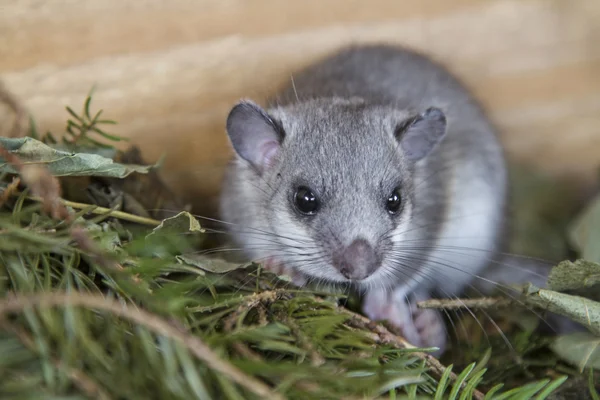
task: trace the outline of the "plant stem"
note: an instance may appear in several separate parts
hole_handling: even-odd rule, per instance
[[[418,308],[424,309],[428,309],[432,308],[437,309],[460,309],[465,308],[472,309],[481,308],[504,307],[513,305],[514,300],[501,297],[482,297],[484,298],[468,299],[433,299],[422,301],[417,303]]]
[[[98,215],[103,215],[107,214],[113,217],[135,223],[152,226],[157,226],[162,222],[155,219],[140,216],[99,206],[94,206],[96,207],[88,212]],[[68,201],[69,200],[60,199],[61,203],[66,206],[76,209],[85,209],[95,205]],[[40,197],[28,197],[28,199],[40,202],[44,201]]]

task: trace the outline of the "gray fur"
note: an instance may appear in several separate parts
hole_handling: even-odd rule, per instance
[[[265,111],[285,135],[273,164],[260,174],[242,157],[237,156],[226,174],[222,195],[221,218],[238,226],[230,232],[252,260],[272,257],[310,278],[333,282],[349,281],[331,264],[335,254],[357,239],[366,240],[382,260],[381,267],[359,283],[367,292],[379,289],[400,290],[405,297],[413,292],[455,294],[493,258],[503,231],[506,190],[506,175],[503,154],[492,127],[481,108],[457,79],[436,63],[410,50],[384,45],[371,45],[345,49],[294,75],[294,82],[271,100]],[[294,212],[291,201],[294,189],[299,184],[311,186],[322,200],[323,207],[315,216],[303,217]],[[429,122],[416,127],[427,138],[402,146],[402,133],[396,138],[397,128],[411,129],[409,122],[432,109],[438,109]],[[437,246],[450,246],[460,235],[477,237],[473,247],[482,251],[446,258],[445,252],[434,252]],[[391,217],[385,208],[385,200],[399,183],[404,203],[399,214]],[[462,228],[456,217],[462,211],[484,210]],[[462,238],[458,245],[468,247],[471,242]],[[397,251],[407,251],[403,258],[398,258]]]

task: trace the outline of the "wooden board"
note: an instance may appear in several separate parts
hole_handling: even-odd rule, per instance
[[[362,42],[395,42],[421,49],[445,63],[469,85],[488,109],[510,154],[554,174],[562,175],[586,185],[594,180],[600,161],[600,2],[596,0],[428,0],[422,1],[364,0],[106,0],[86,1],[64,0],[0,0],[0,77],[34,115],[41,130],[63,131],[66,116],[64,105],[79,107],[91,87],[96,85],[93,107],[105,109],[106,116],[120,122],[111,132],[130,137],[151,161],[166,153],[164,176],[177,192],[193,200],[203,210],[213,210],[223,167],[231,155],[224,131],[224,119],[231,105],[240,97],[250,97],[260,101],[289,79],[293,71],[346,44]]]

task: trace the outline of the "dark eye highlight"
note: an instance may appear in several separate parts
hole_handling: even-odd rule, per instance
[[[389,213],[394,214],[399,210],[402,204],[402,198],[400,194],[400,190],[399,188],[395,188],[388,198],[386,203],[386,207]]]
[[[294,195],[294,204],[297,210],[301,213],[307,215],[314,215],[318,211],[319,207],[319,201],[313,191],[309,188],[304,186],[299,186]]]

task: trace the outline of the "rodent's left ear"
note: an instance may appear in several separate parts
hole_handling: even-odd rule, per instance
[[[439,108],[431,107],[419,115],[408,120],[401,124],[396,128],[395,135],[401,146],[407,158],[412,161],[417,161],[428,155],[445,135],[447,126],[445,114]]]
[[[240,102],[232,108],[227,118],[226,128],[231,143],[237,154],[243,159],[247,161],[261,174],[271,164],[278,152],[284,136],[283,132],[274,122],[264,109],[252,102],[247,100]]]

